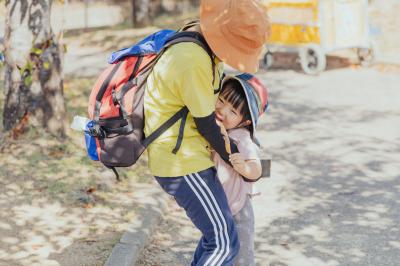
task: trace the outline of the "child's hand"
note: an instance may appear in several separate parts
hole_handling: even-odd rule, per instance
[[[246,160],[241,153],[235,153],[230,155],[229,159],[232,165],[234,170],[244,177],[255,180],[259,178],[260,177],[262,172],[261,163],[259,159],[254,159]]]
[[[234,153],[229,156],[229,161],[231,162],[234,169],[236,171],[240,173],[244,173],[242,172],[245,171],[246,163],[245,165],[245,160],[242,155],[241,153]]]

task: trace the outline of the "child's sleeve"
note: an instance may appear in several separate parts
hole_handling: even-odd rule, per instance
[[[250,136],[250,134],[246,133],[248,134],[240,134],[240,136],[235,136],[235,139],[237,139],[237,146],[239,151],[243,156],[246,160],[260,160],[259,149],[257,145],[253,142]]]

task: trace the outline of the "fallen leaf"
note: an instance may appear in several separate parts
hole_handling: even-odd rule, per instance
[[[29,119],[29,115],[30,114],[26,113],[25,114],[18,124],[12,129],[12,135],[13,139],[16,139],[21,135],[26,132]]]
[[[97,242],[97,239],[93,238],[88,238],[84,239],[85,244],[86,243],[90,243],[88,244],[93,243]]]
[[[37,250],[43,247],[43,245],[39,244],[35,244],[37,245],[32,245],[32,249],[34,250]]]
[[[89,187],[86,191],[87,194],[91,194],[95,192],[96,190],[96,188],[92,187],[90,189]]]

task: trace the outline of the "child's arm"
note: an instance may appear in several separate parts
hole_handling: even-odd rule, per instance
[[[235,154],[231,154],[229,158],[235,171],[236,171],[240,174],[246,178],[254,180],[258,179],[261,175],[262,174],[262,170],[261,163],[259,159],[245,160],[242,155],[243,154],[237,153],[233,153]]]

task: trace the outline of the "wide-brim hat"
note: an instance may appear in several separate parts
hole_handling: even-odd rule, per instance
[[[200,24],[202,32],[207,42],[217,57],[229,65],[243,72],[254,73],[258,71],[260,56],[264,45],[269,35],[270,27],[266,11],[257,0],[202,0],[200,8]]]
[[[269,103],[269,94],[268,90],[262,83],[258,78],[250,74],[244,73],[239,75],[233,76],[226,76],[223,81],[223,84],[229,80],[237,80],[241,85],[245,93],[247,103],[250,112],[252,125],[251,129],[252,129],[251,135],[254,140],[255,137],[256,129],[258,121],[260,116],[265,113],[268,107]]]

